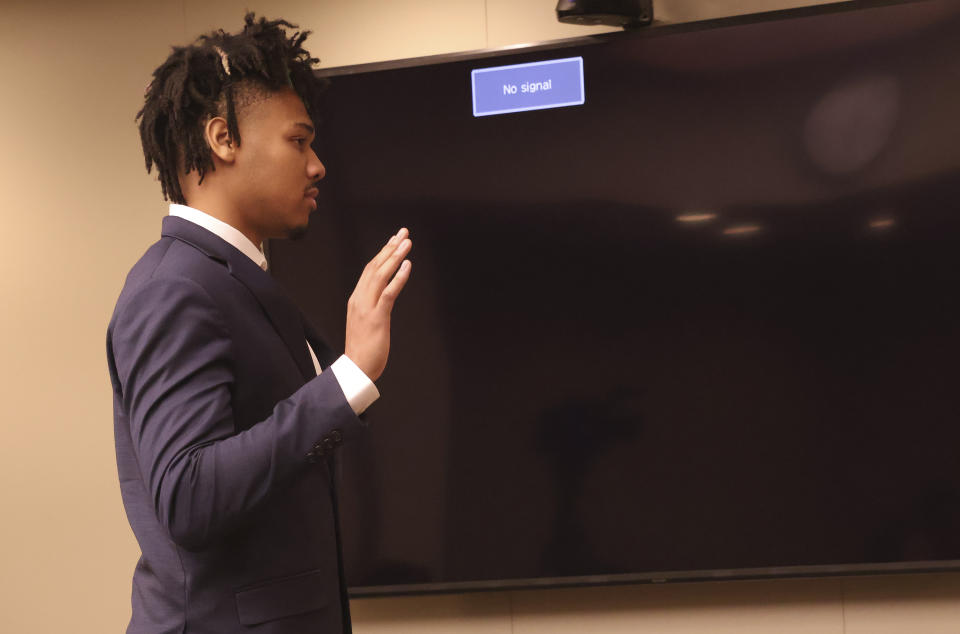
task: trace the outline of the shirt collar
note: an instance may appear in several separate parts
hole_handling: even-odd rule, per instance
[[[204,212],[189,206],[175,203],[170,203],[169,215],[179,217],[194,223],[213,233],[233,246],[246,255],[263,270],[267,270],[268,264],[261,248],[257,246],[242,233],[234,227]]]

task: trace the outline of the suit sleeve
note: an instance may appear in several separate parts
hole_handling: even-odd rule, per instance
[[[272,493],[281,482],[308,466],[307,455],[316,444],[335,430],[347,437],[362,425],[347,402],[333,373],[326,371],[277,404],[268,418],[237,434],[230,401],[233,378],[232,340],[215,304],[203,288],[190,279],[152,279],[139,289],[118,313],[112,333],[114,359],[122,390],[122,399],[142,477],[152,497],[157,517],[175,542],[188,549],[199,549],[226,532]]]

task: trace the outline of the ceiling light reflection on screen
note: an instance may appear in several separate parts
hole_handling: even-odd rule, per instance
[[[762,229],[761,225],[754,223],[744,223],[742,224],[732,225],[723,229],[723,235],[732,236],[743,236],[758,234]]]
[[[868,225],[871,230],[879,231],[888,230],[894,227],[897,221],[891,216],[881,216],[871,219],[868,223]]]
[[[676,220],[682,223],[689,224],[700,224],[709,222],[714,220],[717,218],[717,214],[713,212],[701,211],[703,212],[690,212],[678,214]]]

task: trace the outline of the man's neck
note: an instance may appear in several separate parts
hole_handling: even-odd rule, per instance
[[[213,233],[233,246],[248,257],[263,270],[267,270],[268,264],[260,245],[256,245],[244,234],[232,225],[201,210],[188,205],[171,203],[170,208],[170,214],[194,223]]]
[[[241,232],[248,239],[259,248],[263,242],[263,237],[256,231],[251,228],[245,223],[241,222],[242,214],[219,201],[207,200],[203,197],[192,197],[187,200],[186,205],[201,211],[227,224]]]

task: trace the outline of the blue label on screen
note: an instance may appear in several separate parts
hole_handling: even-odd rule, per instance
[[[575,57],[546,61],[472,70],[473,112],[475,117],[565,106],[582,105],[585,101],[583,67],[583,57]]]

